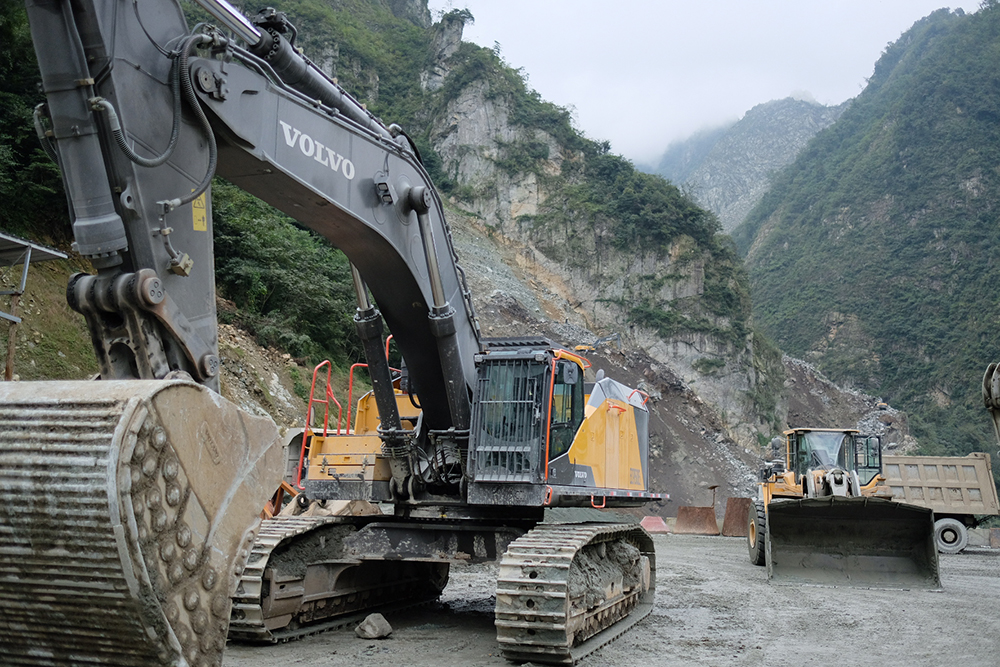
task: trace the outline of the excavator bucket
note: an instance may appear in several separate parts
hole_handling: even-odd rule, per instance
[[[783,584],[805,584],[893,589],[941,589],[933,525],[933,512],[929,509],[878,498],[864,497],[824,497],[820,498],[772,502],[767,509],[766,560],[769,580]]]
[[[230,613],[231,597],[250,550],[259,512],[282,479],[282,454],[272,420],[251,416],[220,396],[190,381],[121,381],[0,383],[0,600],[0,649],[10,665],[221,665]]]

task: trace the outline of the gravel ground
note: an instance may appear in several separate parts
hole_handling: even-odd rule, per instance
[[[950,664],[974,667],[1000,665],[1000,551],[974,547],[961,554],[941,557],[942,592],[862,590],[768,584],[765,569],[749,564],[743,538],[656,535],[657,557],[657,599],[653,614],[629,633],[579,663],[585,667],[768,665],[790,660],[795,665],[876,664],[883,666],[934,667]],[[501,667],[510,664],[499,656],[494,634],[492,592],[496,566],[453,566],[450,583],[439,603],[387,616],[395,631],[388,640],[358,640],[351,630],[333,631],[283,645],[263,647],[229,645],[223,667],[272,667],[276,665],[375,667]]]

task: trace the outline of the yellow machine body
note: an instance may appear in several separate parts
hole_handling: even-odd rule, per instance
[[[472,504],[484,485],[511,483],[517,497],[509,504],[591,504],[598,507],[628,504],[642,498],[661,497],[648,492],[648,413],[645,407],[647,396],[610,379],[584,382],[584,371],[590,366],[582,357],[562,349],[548,350],[543,361],[518,358],[484,370],[479,393],[473,402],[474,434],[479,434],[479,450],[474,441],[467,456],[472,459]],[[386,501],[405,491],[410,467],[422,464],[411,455],[406,461],[384,444],[378,433],[380,421],[374,394],[368,392],[357,401],[351,430],[315,427],[308,433],[298,483],[311,497]],[[403,426],[416,433],[420,415],[419,403],[399,388],[398,383],[394,394]]]
[[[588,404],[585,408],[585,418],[565,456],[575,465],[589,467],[593,472],[593,484],[598,488],[621,489],[644,491],[643,463],[641,459],[634,411],[635,407],[621,400],[606,399],[596,406]]]
[[[378,435],[379,417],[374,394],[370,391],[357,400],[353,429],[326,428],[308,429],[306,437],[308,450],[302,477],[308,480],[327,480],[352,479],[362,480],[369,484],[380,482],[388,483],[391,477],[390,458],[382,450],[382,442]],[[401,415],[414,412],[408,396],[396,390],[397,406]]]

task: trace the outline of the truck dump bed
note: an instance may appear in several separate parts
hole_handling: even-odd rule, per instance
[[[993,478],[990,455],[986,453],[973,453],[963,457],[899,456],[883,456],[884,474],[896,501],[930,508],[939,516],[968,514],[979,515],[1000,515],[1000,504]]]

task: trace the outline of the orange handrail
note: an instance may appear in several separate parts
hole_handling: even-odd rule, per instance
[[[346,422],[349,433],[353,431],[351,417],[353,405],[353,375],[355,368],[361,367],[365,368],[369,367],[367,363],[355,363],[350,367],[349,376],[347,419]],[[394,371],[399,372],[399,369],[390,367],[390,371]],[[386,348],[388,351],[388,340],[392,338],[391,334],[387,340]]]
[[[563,349],[555,349],[553,352],[556,359],[566,359],[575,361],[581,365],[584,369],[588,369],[592,367],[590,361],[584,357],[573,353]]]
[[[322,433],[324,438],[329,434],[329,421],[330,401],[334,402],[338,408],[337,427],[336,431],[337,435],[341,435],[341,426],[343,411],[342,407],[335,397],[331,385],[332,364],[329,360],[325,360],[316,366],[314,370],[307,409],[306,424],[303,435],[295,487],[302,491],[304,487],[301,482],[306,451],[308,444],[315,433],[312,428],[313,408],[313,403],[321,403],[325,404]],[[317,378],[320,370],[326,365],[327,370],[325,399],[316,399],[314,395]]]
[[[639,389],[634,389],[629,395],[629,400],[635,393],[639,393],[643,396],[643,400],[642,405],[644,406],[648,401],[650,397],[647,393]]]

